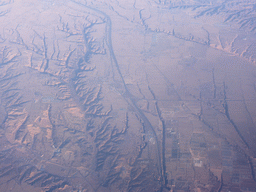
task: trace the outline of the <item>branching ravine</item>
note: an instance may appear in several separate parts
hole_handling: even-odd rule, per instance
[[[148,88],[154,99],[155,105],[157,111],[158,117],[161,123],[162,127],[162,151],[161,149],[162,155],[162,173],[163,181],[163,185],[161,190],[163,190],[164,187],[169,190],[171,189],[167,186],[168,184],[168,179],[166,171],[166,156],[165,158],[166,150],[166,130],[165,121],[163,117],[160,109],[158,105],[157,99],[154,92],[153,91],[148,84]]]
[[[244,105],[246,112],[248,115],[250,120],[253,125],[254,130],[256,127],[255,123],[254,122],[253,118],[250,112],[246,103],[245,97],[244,99],[245,94],[243,90],[243,88],[241,85],[240,88],[242,91],[242,101]]]
[[[145,186],[147,191],[163,191],[170,190],[168,181],[178,179],[166,173],[170,170],[166,161],[166,134],[166,126],[165,111],[161,111],[162,100],[158,100],[158,93],[153,90],[148,81],[148,90],[144,93],[144,87],[140,87],[137,82],[137,89],[143,100],[140,104],[137,99],[130,91],[115,55],[111,37],[111,17],[98,8],[91,7],[72,1],[79,6],[80,11],[84,9],[89,10],[95,17],[99,17],[100,22],[96,19],[83,25],[83,30],[79,32],[75,25],[75,32],[70,29],[70,23],[60,18],[60,26],[57,31],[66,37],[62,39],[54,40],[53,44],[49,43],[52,39],[44,33],[34,31],[31,36],[32,41],[26,45],[16,27],[17,39],[9,44],[21,47],[16,54],[9,54],[8,47],[4,47],[0,65],[1,70],[7,69],[0,78],[1,97],[0,110],[6,115],[1,120],[0,129],[5,130],[10,129],[6,139],[9,143],[7,147],[0,151],[0,178],[15,176],[9,179],[21,184],[24,182],[32,186],[40,186],[44,191],[67,190],[81,190],[72,183],[74,178],[84,180],[83,185],[84,189],[93,191],[108,190],[123,185],[131,192]],[[200,91],[200,98],[192,97],[198,106],[189,108],[180,93],[162,72],[155,66],[167,87],[171,88],[178,102],[183,102],[182,106],[188,109],[186,115],[190,114],[199,119],[197,123],[206,125],[210,130],[204,130],[216,138],[227,141],[227,137],[219,131],[215,129],[215,125],[206,110],[211,110],[222,118],[239,141],[232,142],[231,146],[246,156],[252,177],[255,181],[254,160],[248,153],[244,146],[251,147],[233,118],[229,108],[230,103],[227,95],[225,81],[223,85],[223,98],[218,100],[219,94],[219,88],[215,81],[214,67],[211,72],[212,78],[209,83],[212,89],[208,100],[204,98],[204,92]],[[29,96],[22,94],[22,90],[16,88],[23,74],[19,72],[12,75],[20,56],[22,48],[28,54],[31,64],[27,69],[35,75],[40,74],[40,83],[37,94],[36,81],[31,89],[32,96],[35,100],[28,101]],[[116,88],[111,94],[117,93],[118,99],[125,100],[128,106],[128,113],[119,112],[118,103],[113,103],[113,108],[109,97],[105,99],[103,93],[108,94],[109,86]],[[94,59],[95,55],[102,57],[106,55],[107,60],[111,62],[113,74],[94,78],[96,74],[101,74],[100,64],[105,65],[105,60],[97,66]],[[78,35],[82,36],[74,47],[61,42]],[[46,88],[55,100],[49,104],[43,102],[44,88]],[[99,28],[104,30],[101,46],[96,43],[99,34],[93,34],[97,29],[98,24],[103,24]],[[174,32],[169,32],[156,29],[155,32],[169,34],[188,41],[194,41],[194,36],[188,38],[180,36]],[[242,101],[245,107],[245,111],[255,127],[245,96],[244,94]],[[162,134],[158,139],[156,128],[151,122],[157,123],[159,119]],[[218,191],[222,191],[224,184],[222,175]],[[45,109],[42,113],[30,114],[32,110]],[[23,157],[11,165],[5,164],[18,157]],[[135,138],[131,138],[132,144],[128,141],[135,131],[140,141]],[[77,52],[84,42],[86,52]],[[135,118],[135,122],[131,119],[131,132],[128,131],[130,118]],[[31,110],[23,106],[30,101]],[[153,99],[147,99],[146,93],[150,92]],[[126,162],[126,157],[131,154],[135,156]],[[196,167],[192,165],[194,172],[194,180],[196,180]],[[209,32],[205,31],[208,35],[207,46],[210,41]],[[223,106],[215,104],[219,101],[223,101]],[[151,104],[155,104],[155,108],[150,112]],[[52,165],[57,169],[56,173],[51,169]],[[136,130],[135,124],[142,126]],[[49,153],[51,157],[47,158],[45,153]],[[142,24],[147,28],[145,19]],[[42,77],[47,78],[45,85]],[[31,138],[28,131],[32,131]],[[66,103],[63,106],[59,101]],[[136,6],[135,0],[132,8]],[[142,20],[142,14],[140,10],[140,17]],[[64,50],[65,45],[69,50]],[[195,115],[192,109],[197,111]],[[67,42],[77,42],[72,40]],[[199,189],[202,184],[198,184]],[[142,109],[146,106],[147,110]]]
[[[117,89],[130,106],[132,106],[135,111],[139,116],[142,120],[145,127],[145,133],[152,136],[156,142],[157,151],[155,152],[157,153],[156,162],[158,169],[159,173],[161,176],[161,183],[163,179],[162,170],[162,163],[159,142],[153,126],[152,126],[150,122],[143,112],[137,105],[133,95],[130,92],[127,87],[122,74],[119,67],[117,59],[116,59],[114,51],[112,45],[111,33],[112,31],[112,26],[110,17],[105,13],[99,10],[85,5],[80,3],[78,3],[78,4],[99,14],[103,17],[106,22],[106,32],[105,30],[106,38],[106,44],[110,53],[111,60],[117,72],[116,77],[120,79],[122,83],[122,87],[121,89],[119,88]],[[117,79],[116,80],[114,79],[116,83]],[[77,2],[72,1],[75,3]]]
[[[155,101],[155,105],[157,110],[158,116],[162,124],[162,168],[163,166],[162,171],[164,186],[166,188],[169,190],[170,190],[168,186],[167,188],[168,183],[168,179],[166,171],[166,156],[165,158],[166,150],[166,130],[165,121],[161,114],[160,108],[159,107],[157,101]]]
[[[254,180],[255,182],[255,166],[252,160],[253,157],[250,156],[245,150],[245,149],[238,145],[233,143],[224,135],[215,130],[213,126],[208,122],[207,123],[207,119],[204,119],[203,114],[203,100],[200,93],[200,103],[201,109],[199,114],[195,114],[190,110],[188,106],[186,106],[187,110],[191,112],[190,113],[196,117],[207,127],[208,127],[212,134],[213,134],[225,141],[231,146],[232,146],[234,150],[241,152],[246,158],[248,162],[249,168],[250,168],[252,177]],[[224,94],[223,103],[224,101],[223,106],[225,110],[224,113],[221,112],[217,110],[216,112],[226,116],[226,117],[230,123],[235,129],[235,130],[243,142],[244,142],[239,133],[241,132],[237,132],[236,128],[238,129],[238,128],[229,115],[227,103],[226,89],[225,81],[223,84],[223,90]],[[223,176],[221,176],[221,183],[220,187],[218,191],[222,191],[221,190],[223,186]],[[214,108],[211,109],[215,110]],[[249,149],[248,145],[247,148]],[[235,124],[236,127],[234,127]],[[231,123],[233,122],[234,124]]]
[[[216,99],[216,88],[215,75],[215,70],[213,67],[212,71],[212,75],[213,89],[213,99]]]
[[[249,145],[241,133],[238,127],[235,123],[230,116],[229,111],[227,99],[226,86],[224,81],[223,83],[223,87],[224,101],[223,105],[225,112],[225,114],[228,120],[234,128],[241,139],[247,147],[249,150],[250,148],[250,146]]]

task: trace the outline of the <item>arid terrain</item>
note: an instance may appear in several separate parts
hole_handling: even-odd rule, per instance
[[[0,191],[7,192],[165,192],[233,192],[256,191],[256,3],[252,0],[127,0],[0,0]]]

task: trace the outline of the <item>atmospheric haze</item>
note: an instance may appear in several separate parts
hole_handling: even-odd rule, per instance
[[[256,5],[254,0],[123,0],[0,0],[0,191],[7,192],[180,192],[233,192],[256,191]]]

